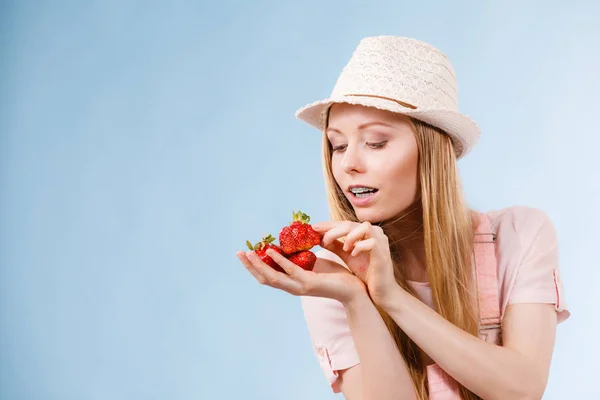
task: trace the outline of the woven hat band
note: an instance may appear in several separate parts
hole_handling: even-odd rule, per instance
[[[392,98],[383,96],[367,94],[344,94],[344,96],[349,96],[368,97],[377,98],[395,102],[404,107],[412,109],[417,109],[417,106],[411,105],[413,104],[408,103]]]

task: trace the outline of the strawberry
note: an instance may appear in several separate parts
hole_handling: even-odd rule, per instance
[[[280,246],[284,253],[288,255],[305,250],[309,250],[313,247],[320,244],[321,240],[320,235],[309,225],[310,217],[299,210],[298,212],[293,212],[293,221],[287,226],[283,228],[279,234],[279,240]]]
[[[304,250],[287,256],[288,260],[289,260],[295,264],[308,271],[312,271],[312,270],[317,259],[316,255],[312,251]]]
[[[246,244],[249,249],[257,254],[262,261],[276,270],[281,272],[285,272],[273,259],[266,254],[266,251],[270,248],[282,254],[282,249],[276,245],[271,243],[276,239],[270,234],[266,236],[263,236],[262,241],[257,243],[254,246],[250,241],[246,241]]]

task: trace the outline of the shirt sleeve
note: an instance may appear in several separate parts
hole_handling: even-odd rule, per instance
[[[334,393],[340,393],[339,380],[339,371],[358,365],[360,361],[349,327],[345,307],[338,301],[326,298],[303,296],[301,300],[305,318],[310,336],[313,350],[321,368]],[[316,256],[323,258],[332,259],[319,251]]]
[[[557,233],[551,220],[542,210],[525,207],[513,208],[513,224],[521,245],[522,253],[518,267],[515,281],[509,296],[508,304],[525,303],[541,303],[554,304],[558,315],[558,323],[562,322],[570,316],[565,299],[563,285],[560,275]]]

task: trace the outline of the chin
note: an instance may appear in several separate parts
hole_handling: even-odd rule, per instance
[[[370,208],[371,207],[363,208],[355,208],[354,210],[357,217],[359,221],[364,222],[369,222],[372,224],[376,224],[383,223],[398,219],[407,214],[414,209],[414,205],[408,205],[408,206],[390,210],[383,210],[376,207]]]
[[[360,222],[368,222],[372,224],[376,224],[385,220],[386,216],[380,211],[375,209],[363,208],[358,208],[360,209],[355,209],[355,213],[357,218]]]

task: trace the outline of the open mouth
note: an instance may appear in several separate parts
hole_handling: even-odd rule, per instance
[[[359,188],[354,188],[350,189],[350,192],[357,198],[364,198],[368,197],[372,195],[378,191],[378,189],[365,187],[361,187]]]

